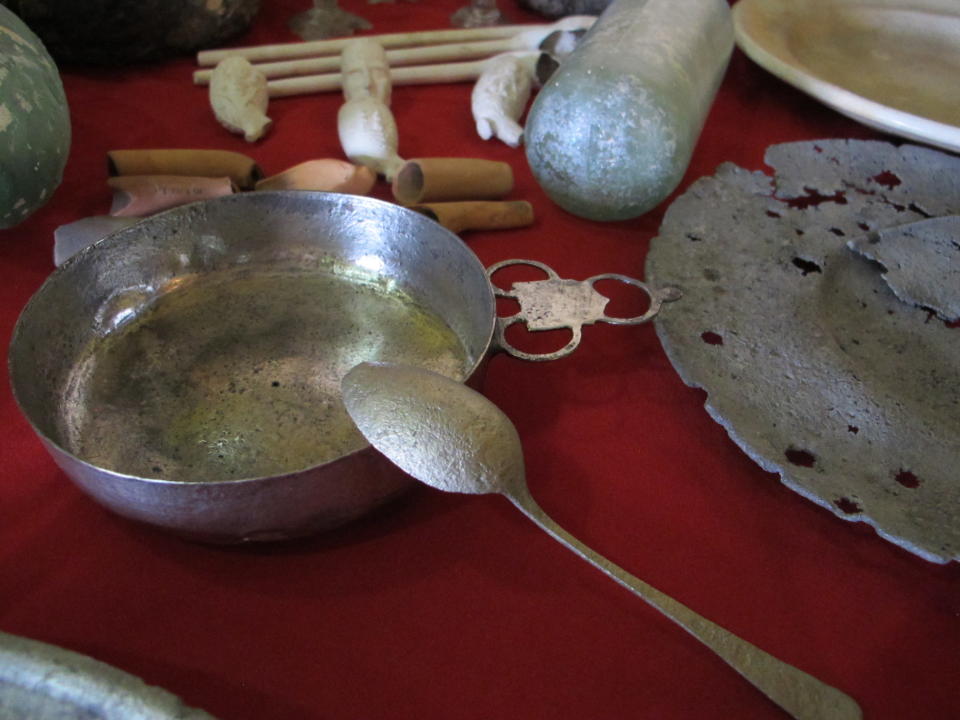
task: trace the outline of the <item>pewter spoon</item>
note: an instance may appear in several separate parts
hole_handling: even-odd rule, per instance
[[[451,379],[423,369],[383,363],[363,363],[353,368],[341,381],[343,399],[350,416],[371,445],[412,477],[444,491],[479,494],[500,493],[510,500],[535,523],[562,544],[630,590],[693,635],[791,716],[807,720],[848,720],[862,717],[859,706],[851,697],[767,653],[699,615],[598,554],[557,525],[536,503],[526,486],[521,442],[510,419],[484,396]]]

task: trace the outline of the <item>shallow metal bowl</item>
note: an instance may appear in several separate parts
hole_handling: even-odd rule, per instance
[[[421,215],[382,201],[338,194],[281,192],[243,194],[178,208],[147,219],[80,252],[52,274],[24,309],[14,332],[9,360],[13,390],[18,404],[59,466],[88,494],[120,514],[197,539],[229,543],[294,537],[343,524],[389,499],[413,482],[370,448],[348,418],[340,400],[339,378],[362,360],[388,360],[429,367],[462,381],[474,377],[490,350],[496,326],[494,295],[483,266],[458,237]]]

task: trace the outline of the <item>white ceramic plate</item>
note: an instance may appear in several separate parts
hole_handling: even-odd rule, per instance
[[[753,60],[778,77],[851,118],[878,129],[956,152],[960,151],[960,0],[741,0],[732,8],[738,46]]]

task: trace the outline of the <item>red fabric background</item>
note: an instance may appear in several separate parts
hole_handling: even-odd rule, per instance
[[[118,518],[79,493],[46,455],[2,382],[0,408],[5,433],[0,471],[0,629],[84,652],[157,684],[224,720],[324,718],[777,718],[781,712],[685,633],[549,539],[500,498],[447,495],[422,488],[375,515],[335,532],[287,545],[233,549],[194,545]],[[960,717],[960,567],[931,565],[884,540],[866,525],[844,522],[786,488],[748,459],[702,409],[704,394],[683,386],[659,346],[653,327],[591,326],[573,357],[539,365],[497,356],[490,365],[486,392],[515,421],[524,442],[533,494],[562,525],[611,559],[715,621],[858,698],[868,718]],[[341,156],[335,128],[338,94],[285,99],[271,104],[275,127],[255,146],[222,130],[211,115],[204,90],[191,85],[192,58],[150,66],[99,70],[63,69],[75,135],[64,182],[47,208],[0,238],[0,334],[6,347],[19,311],[51,270],[52,231],[60,224],[109,210],[104,153],[118,147],[210,147],[248,152],[271,174],[310,158]],[[521,151],[476,137],[469,114],[469,84],[396,88],[393,103],[405,157],[456,155],[505,160],[517,174],[513,197],[534,203],[538,221],[530,230],[470,234],[466,240],[485,263],[521,256],[549,263],[563,276],[581,279],[602,272],[642,275],[644,257],[668,203],[634,221],[602,225],[572,217],[551,204],[532,179]],[[771,77],[736,51],[683,186],[727,161],[760,170],[765,147],[785,140],[879,136]],[[344,0],[342,6],[372,20],[376,32],[444,27],[460,0],[383,3]],[[239,45],[294,40],[284,22],[309,0],[264,0],[263,13]],[[514,22],[541,20],[505,0],[500,4]]]

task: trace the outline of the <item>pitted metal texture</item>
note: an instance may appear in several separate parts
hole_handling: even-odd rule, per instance
[[[657,317],[657,332],[669,357],[686,384],[707,390],[706,408],[747,454],[793,489],[845,519],[870,523],[882,536],[931,561],[946,562],[960,555],[960,362],[960,329],[939,317],[931,304],[944,304],[958,289],[943,286],[943,265],[925,261],[939,253],[912,251],[907,276],[891,275],[883,257],[862,255],[872,236],[890,244],[919,222],[960,214],[960,158],[921,147],[873,141],[827,140],[773,145],[765,155],[773,176],[725,164],[712,176],[700,179],[669,208],[647,258],[646,277],[651,284],[668,281],[679,286],[684,297]],[[902,285],[937,289],[934,300],[901,291]]]

